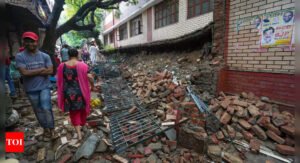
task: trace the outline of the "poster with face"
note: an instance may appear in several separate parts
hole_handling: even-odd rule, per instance
[[[288,11],[284,11],[271,14],[263,16],[261,27],[261,38],[260,43],[261,41],[261,47],[268,48],[268,47],[279,46],[290,46],[292,43],[293,34],[294,26],[294,16],[295,10],[286,10]]]

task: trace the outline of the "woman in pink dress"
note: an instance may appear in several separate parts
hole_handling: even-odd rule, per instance
[[[78,53],[77,49],[70,49],[68,52],[70,59],[66,62],[60,64],[57,70],[57,74],[58,106],[63,112],[69,112],[70,118],[73,125],[78,135],[78,139],[80,140],[82,139],[81,128],[83,126],[86,124],[86,119],[90,112],[90,101],[91,97],[90,92],[90,86],[92,90],[94,87],[92,75],[88,74],[88,66],[83,62],[78,61]]]

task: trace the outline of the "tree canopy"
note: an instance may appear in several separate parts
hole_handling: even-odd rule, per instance
[[[80,38],[84,35],[90,33],[82,33],[78,34],[70,31],[91,31],[91,33],[94,38],[98,38],[101,23],[103,19],[101,12],[104,10],[118,9],[119,3],[124,2],[135,3],[139,0],[55,0],[55,3],[52,12],[49,16],[47,23],[46,35],[41,49],[47,52],[51,55],[54,55],[55,46],[57,39],[61,37],[64,34],[69,33],[66,37],[70,39],[71,36],[75,38]],[[70,42],[75,45],[78,44],[78,39],[77,41]],[[66,9],[66,14],[61,13]]]
[[[71,31],[62,35],[62,40],[68,44],[72,46],[81,46],[84,41],[86,41],[87,38],[94,37],[99,34],[102,30],[102,26],[101,25],[104,19],[103,15],[105,11],[99,8],[97,8],[94,13],[95,25],[94,29],[90,30],[78,31],[71,30]],[[65,0],[64,10],[61,15],[58,24],[62,24],[71,18],[83,5],[89,1],[90,0]],[[88,24],[92,23],[91,22],[90,15],[88,15],[81,22],[77,22],[81,25]],[[93,38],[96,39],[98,38]]]

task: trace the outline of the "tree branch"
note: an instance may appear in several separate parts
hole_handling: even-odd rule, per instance
[[[92,23],[93,24],[91,24],[80,26],[76,24],[75,26],[71,26],[74,28],[72,30],[78,31],[87,30],[93,30],[93,29],[96,25]]]
[[[65,0],[55,0],[55,3],[51,14],[50,15],[48,21],[47,19],[47,24],[54,28],[56,28],[56,26],[62,11],[63,11],[63,5],[65,4]]]
[[[103,2],[103,0],[91,0],[80,7],[80,8],[72,18],[71,18],[66,22],[57,28],[56,33],[56,34],[58,37],[67,32],[71,30],[77,30],[75,31],[86,30],[91,30],[95,27],[94,14],[96,8],[109,9],[115,9],[116,7],[112,6],[121,2],[126,2],[129,0],[107,0]],[[91,24],[79,26],[77,23],[80,21],[84,20],[84,19],[90,12],[92,13],[91,16]],[[60,1],[61,0],[56,0],[56,1]]]

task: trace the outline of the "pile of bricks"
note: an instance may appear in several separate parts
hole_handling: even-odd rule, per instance
[[[240,96],[227,96],[222,92],[219,97],[215,99],[211,100],[210,108],[223,125],[220,131],[219,131],[212,136],[213,142],[217,144],[226,138],[237,139],[244,139],[251,143],[255,139],[260,140],[262,143],[268,139],[273,140],[276,144],[276,151],[281,154],[286,155],[295,155],[295,119],[294,115],[286,111],[279,112],[278,106],[263,102],[257,97],[252,93],[248,93],[243,92]]]
[[[133,92],[146,104],[152,109],[155,109],[156,113],[160,118],[164,122],[175,121],[180,119],[180,117],[185,116],[194,117],[193,122],[198,123],[197,119],[199,116],[199,112],[194,103],[190,102],[190,98],[187,98],[185,87],[181,85],[176,85],[172,80],[172,74],[168,71],[164,70],[166,71],[158,72],[152,75],[147,75],[143,73],[136,73],[132,75],[132,83],[131,87],[133,88]]]

